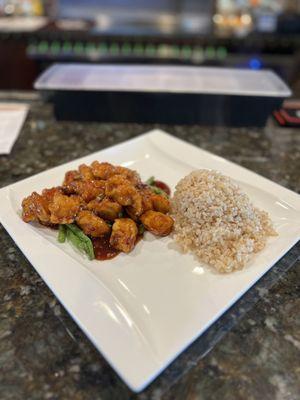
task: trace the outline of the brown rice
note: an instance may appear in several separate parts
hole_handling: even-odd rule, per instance
[[[185,252],[192,250],[200,260],[214,267],[220,272],[230,272],[234,270],[243,268],[253,254],[264,248],[268,236],[276,235],[269,217],[267,213],[256,208],[252,205],[247,195],[229,178],[215,171],[199,170],[191,173],[178,182],[172,201],[172,215],[175,221],[174,229],[175,239]]]

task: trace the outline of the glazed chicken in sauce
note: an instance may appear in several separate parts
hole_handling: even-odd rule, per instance
[[[98,259],[109,259],[121,252],[127,253],[131,252],[142,235],[143,231],[147,230],[157,236],[164,236],[169,235],[173,227],[173,219],[167,214],[170,210],[169,189],[167,185],[158,181],[158,186],[143,183],[137,172],[121,166],[115,166],[109,163],[94,161],[90,166],[83,164],[79,166],[78,170],[73,170],[66,172],[62,185],[57,187],[43,190],[41,194],[34,192],[22,201],[22,217],[25,222],[36,222],[51,227],[58,227],[63,230],[71,229],[70,237],[73,241],[78,239],[83,247],[93,246],[94,250],[94,256]]]

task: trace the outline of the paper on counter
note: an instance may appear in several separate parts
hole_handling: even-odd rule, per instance
[[[27,104],[14,103],[0,103],[0,154],[9,154],[18,136],[23,124],[27,114],[29,108]]]
[[[1,17],[0,20],[0,31],[9,32],[33,32],[38,30],[42,28],[48,23],[48,19],[45,17],[41,17],[35,16],[37,17]]]

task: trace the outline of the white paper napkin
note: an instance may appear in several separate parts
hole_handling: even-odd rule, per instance
[[[29,107],[27,104],[19,103],[0,103],[0,154],[9,154],[18,136],[23,124],[27,114]]]
[[[25,17],[21,17],[15,16],[17,17],[0,17],[0,30],[7,32],[33,32],[44,27],[48,22],[48,18],[40,16],[29,17],[29,16]],[[1,0],[0,3],[1,5]]]

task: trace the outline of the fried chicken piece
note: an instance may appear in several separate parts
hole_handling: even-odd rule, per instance
[[[69,185],[74,181],[77,181],[81,179],[81,177],[80,173],[76,170],[72,170],[67,172],[66,171],[63,183],[63,187],[67,187]]]
[[[141,189],[142,198],[143,208],[143,212],[145,212],[149,210],[153,210],[153,205],[152,198],[153,194],[152,190],[147,187],[145,187]]]
[[[91,211],[83,210],[84,211],[80,211],[76,218],[76,221],[80,228],[81,227],[85,234],[86,234],[93,237],[100,237],[110,232],[110,226],[101,218],[97,216],[92,212]]]
[[[105,194],[109,197],[116,201],[123,206],[129,206],[134,204],[139,201],[138,198],[139,193],[137,189],[133,186],[131,182],[127,180],[124,176],[120,175],[116,175],[109,178],[106,184]]]
[[[135,211],[132,206],[127,206],[126,208],[125,206],[126,213],[128,216],[136,222],[138,221],[138,215],[136,215]]]
[[[103,193],[105,192],[106,185],[106,181],[104,180],[96,179],[98,180],[93,180],[93,182],[94,186],[100,189],[102,189]]]
[[[127,206],[126,209],[126,211],[131,218],[136,221],[138,220],[138,218],[143,212],[144,211],[143,206],[142,196],[137,190],[137,193],[132,196],[133,202],[131,206]]]
[[[74,222],[76,216],[80,209],[82,202],[81,198],[78,196],[67,196],[60,193],[55,193],[52,201],[49,205],[49,210],[51,214],[50,217],[50,222],[54,224],[68,224]]]
[[[107,220],[109,220],[113,221],[118,218],[120,217],[120,213],[122,212],[122,206],[118,203],[107,198],[105,198],[101,201],[95,199],[88,203],[87,208],[88,210],[92,211],[99,216]]]
[[[135,185],[141,184],[141,179],[139,175],[136,171],[129,169],[125,167],[120,166],[116,166],[114,172],[117,175],[121,175],[125,177],[128,180]]]
[[[130,206],[126,207],[126,211],[130,217],[136,221],[137,221],[140,215],[149,210],[153,210],[153,204],[152,199],[153,193],[150,189],[146,187],[140,186],[140,188],[138,191],[140,195],[140,198],[136,197],[133,199],[135,200],[132,206]]]
[[[100,180],[100,182],[94,181],[82,181],[80,180],[76,181],[76,180],[72,182],[66,187],[64,187],[64,191],[68,194],[76,194],[82,197],[82,199],[86,202],[88,202],[96,198],[97,196],[104,195],[104,191],[103,184],[102,185]]]
[[[168,213],[170,210],[170,202],[168,198],[162,195],[156,194],[152,194],[151,198],[154,210],[160,212],[164,214]]]
[[[42,193],[42,197],[49,203],[53,201],[54,195],[57,193],[63,193],[63,191],[62,187],[58,186],[59,187],[47,188],[43,189]]]
[[[116,219],[113,225],[112,229],[112,233],[110,239],[110,244],[118,250],[128,253],[134,248],[136,241],[138,230],[136,223],[132,219],[128,218],[122,218],[120,219]]]
[[[94,161],[91,165],[91,169],[93,174],[96,178],[107,180],[108,179],[115,174],[115,168],[112,164],[105,162],[99,163],[98,161]]]
[[[24,222],[38,221],[44,224],[50,223],[50,214],[48,206],[49,206],[47,199],[36,192],[33,192],[31,195],[23,199],[22,204],[22,218]]]
[[[146,212],[140,217],[140,219],[145,228],[149,231],[155,235],[160,236],[166,236],[171,232],[174,222],[172,218],[171,217],[160,212],[150,210]]]
[[[41,223],[45,225],[51,225],[50,218],[49,204],[53,201],[54,195],[57,193],[62,193],[62,187],[52,187],[54,188],[44,189],[41,195],[36,192],[34,192],[29,196],[23,200],[22,204],[23,212],[22,217],[25,222],[35,221],[39,221]]]
[[[93,176],[92,168],[88,166],[85,164],[81,164],[78,169],[81,177],[84,180],[91,180],[95,179],[94,174]]]

